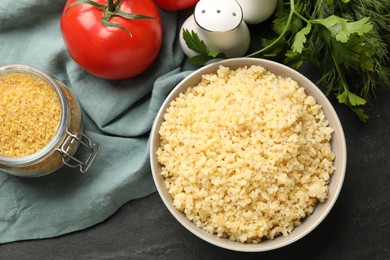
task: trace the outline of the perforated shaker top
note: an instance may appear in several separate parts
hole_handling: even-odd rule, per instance
[[[194,16],[196,23],[202,28],[209,31],[218,32],[225,32],[233,30],[238,27],[241,23],[243,19],[243,13],[240,5],[234,0],[200,0],[195,7]]]

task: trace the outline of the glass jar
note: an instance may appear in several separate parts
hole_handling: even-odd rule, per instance
[[[83,122],[81,110],[79,104],[74,95],[63,83],[40,70],[31,66],[14,64],[0,67],[0,79],[4,76],[11,75],[23,77],[25,75],[33,76],[44,82],[53,89],[59,101],[60,110],[59,119],[57,130],[53,130],[53,137],[39,150],[30,154],[19,156],[8,156],[0,153],[0,170],[10,174],[25,177],[36,177],[46,175],[53,172],[61,167],[65,165],[74,168],[78,168],[82,172],[86,172],[95,158],[99,149],[99,145],[92,142],[90,138],[83,132]],[[39,141],[41,134],[32,132],[31,136],[27,135],[31,142]],[[6,120],[11,115],[0,116],[0,124],[7,124]],[[15,143],[19,140],[15,135]],[[42,120],[42,124],[48,120]],[[4,102],[3,107],[8,105]],[[76,153],[77,149],[81,152]],[[12,134],[9,135],[13,138]],[[23,129],[18,131],[24,131]]]

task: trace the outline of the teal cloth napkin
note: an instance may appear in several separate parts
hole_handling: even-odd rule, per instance
[[[158,58],[149,70],[137,77],[124,80],[105,80],[94,77],[82,70],[70,57],[64,45],[59,26],[61,13],[66,1],[36,0],[0,0],[0,65],[16,63],[30,65],[43,70],[60,80],[73,90],[81,105],[84,115],[84,125],[87,134],[95,142],[100,144],[101,150],[89,171],[83,174],[74,169],[63,167],[58,171],[44,177],[34,178],[23,178],[7,175],[0,171],[0,243],[20,240],[52,237],[89,227],[104,220],[130,200],[143,197],[155,192],[155,188],[150,170],[148,148],[150,129],[156,114],[165,98],[177,83],[190,73],[190,69],[184,69],[185,58],[180,48],[178,37],[180,18],[180,13],[160,11],[163,24],[163,44]]]

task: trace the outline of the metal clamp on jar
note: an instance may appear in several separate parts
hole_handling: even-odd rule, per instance
[[[0,170],[10,174],[25,177],[35,177],[48,174],[58,169],[64,165],[71,167],[78,167],[81,172],[87,171],[98,153],[99,145],[92,142],[90,138],[83,132],[83,121],[80,106],[72,92],[62,83],[40,70],[29,66],[15,64],[0,67]],[[82,149],[80,153],[75,152]]]

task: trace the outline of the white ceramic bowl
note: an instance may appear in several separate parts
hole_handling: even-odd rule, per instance
[[[158,192],[167,208],[176,219],[188,230],[200,238],[214,245],[230,250],[246,252],[256,252],[272,250],[288,245],[298,240],[306,235],[319,225],[329,213],[336,201],[341,190],[345,174],[347,156],[345,139],[343,129],[336,112],[327,98],[319,88],[303,75],[296,71],[284,65],[268,60],[252,58],[234,58],[220,61],[203,67],[197,70],[187,77],[176,86],[164,102],[157,115],[151,131],[150,154],[151,167],[154,180]],[[224,238],[220,238],[201,229],[187,219],[185,215],[174,208],[172,197],[168,192],[163,179],[160,173],[160,166],[157,160],[156,151],[159,146],[159,135],[158,131],[163,121],[163,116],[171,101],[177,97],[180,92],[184,92],[187,88],[198,84],[203,74],[215,73],[220,65],[224,65],[233,69],[244,66],[259,65],[273,73],[285,77],[290,77],[297,82],[300,86],[305,88],[307,94],[313,96],[322,107],[329,124],[334,130],[332,138],[332,149],[336,156],[334,163],[336,169],[332,176],[329,186],[329,190],[328,199],[323,203],[319,203],[312,214],[303,221],[301,225],[297,227],[287,237],[279,236],[272,240],[265,240],[257,244],[248,244],[232,241]]]

